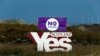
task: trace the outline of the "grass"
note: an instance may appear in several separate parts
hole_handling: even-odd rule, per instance
[[[0,44],[0,56],[100,56],[100,45],[75,45],[73,46],[73,50],[69,52],[47,52],[49,53],[43,52],[37,52],[36,47],[35,45],[31,44]]]

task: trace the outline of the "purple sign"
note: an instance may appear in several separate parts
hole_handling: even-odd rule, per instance
[[[67,31],[67,26],[66,28],[67,24],[67,18],[60,18],[48,17],[40,17],[38,20],[38,28],[41,30],[56,31]]]

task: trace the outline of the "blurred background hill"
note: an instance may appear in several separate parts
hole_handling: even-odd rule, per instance
[[[0,43],[24,43],[28,42],[26,43],[32,42],[26,37],[28,36],[26,36],[28,32],[30,32],[39,31],[39,30],[36,25],[32,24],[28,24],[26,23],[22,20],[23,21],[14,19],[10,19],[8,20],[2,20],[2,22],[0,22]],[[80,25],[76,25],[68,26],[68,28],[66,27],[68,30],[69,31],[73,33],[73,37],[72,38],[73,42],[77,43],[86,44],[100,44],[100,24],[87,24],[89,25],[85,24],[78,24]]]

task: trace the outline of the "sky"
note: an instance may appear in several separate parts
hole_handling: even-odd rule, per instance
[[[19,19],[23,20],[28,23],[37,23],[38,18],[41,17],[67,17],[69,23],[72,24],[79,24],[83,22],[84,23],[100,23],[100,0],[0,0],[0,20],[5,19],[17,19],[21,20]]]

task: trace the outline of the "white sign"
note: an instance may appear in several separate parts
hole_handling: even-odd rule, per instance
[[[58,29],[59,25],[59,24],[58,20],[54,18],[51,18],[47,20],[46,24],[46,28],[50,31],[56,31]]]
[[[72,42],[71,39],[69,37],[71,37],[72,36],[72,33],[71,32],[44,32],[43,35],[40,38],[37,32],[31,32],[31,35],[32,35],[33,39],[36,41],[37,44],[37,49],[38,51],[53,52],[53,51],[66,51],[67,52],[67,51],[71,51],[72,50],[72,45],[68,43]],[[50,43],[50,42],[53,42],[53,43]],[[53,48],[50,48],[50,47],[53,47]],[[58,40],[58,38],[60,39]],[[65,48],[67,48],[65,49]],[[60,37],[60,38],[59,37]]]

